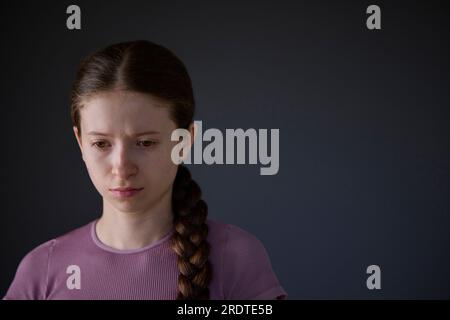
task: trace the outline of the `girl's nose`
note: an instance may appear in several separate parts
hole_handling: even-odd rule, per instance
[[[113,158],[112,170],[112,174],[123,180],[127,179],[131,176],[136,175],[138,168],[132,160],[130,152],[125,146],[118,146],[114,153]]]

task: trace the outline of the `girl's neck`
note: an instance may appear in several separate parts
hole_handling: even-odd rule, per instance
[[[115,249],[122,250],[133,250],[148,246],[156,242],[161,239],[170,232],[173,227],[173,216],[171,204],[161,207],[152,209],[145,212],[121,212],[104,202],[103,207],[103,213],[96,225],[96,231],[98,239],[104,244]]]

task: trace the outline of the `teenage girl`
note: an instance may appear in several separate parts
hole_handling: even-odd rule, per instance
[[[75,230],[42,244],[27,254],[20,263],[14,279],[4,299],[282,299],[288,297],[274,273],[264,245],[253,235],[237,226],[207,219],[208,209],[199,187],[185,166],[172,162],[171,151],[178,141],[171,141],[171,133],[179,127],[189,131],[194,142],[193,120],[195,104],[190,77],[183,63],[168,49],[148,41],[134,41],[114,44],[90,55],[80,64],[71,94],[71,113],[74,134],[92,182],[103,199],[103,210],[99,218]]]

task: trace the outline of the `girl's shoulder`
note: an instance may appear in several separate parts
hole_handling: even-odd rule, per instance
[[[243,251],[251,249],[261,249],[265,250],[261,241],[252,233],[243,228],[236,225],[215,220],[209,219],[207,220],[208,230],[208,238],[207,238],[211,245],[219,246],[221,245],[226,247],[223,249],[228,249],[229,251],[236,252],[236,249]]]
[[[261,240],[252,233],[243,228],[233,224],[208,219],[207,223],[209,228],[208,233],[208,241],[213,251],[221,256],[228,261],[238,260],[243,263],[252,264],[257,261],[262,262],[268,262],[269,258],[268,254]]]
[[[35,247],[30,251],[26,254],[23,260],[46,260],[50,254],[54,251],[56,247],[64,246],[65,247],[77,247],[81,246],[88,241],[92,225],[94,221],[89,222],[89,223],[66,232],[52,239],[46,241]]]
[[[14,279],[7,293],[3,299],[45,299],[48,286],[49,270],[51,264],[50,262],[56,251],[61,251],[60,248],[64,248],[67,255],[69,255],[73,252],[70,249],[83,247],[87,241],[87,237],[91,223],[82,226],[45,242],[35,247],[24,256],[18,265]]]
[[[278,297],[287,297],[286,293],[280,284],[276,275],[273,269],[269,255],[262,242],[252,233],[238,226],[231,224],[208,219],[207,223],[209,228],[208,239],[211,248],[210,257],[214,273],[218,275],[215,279],[221,291],[221,296],[225,299],[274,299]]]

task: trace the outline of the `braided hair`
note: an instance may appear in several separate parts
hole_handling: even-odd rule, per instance
[[[190,77],[182,61],[166,48],[149,41],[139,40],[114,44],[93,53],[85,58],[79,65],[70,95],[72,124],[81,132],[80,121],[80,112],[84,99],[103,91],[122,89],[153,95],[170,103],[170,113],[171,117],[178,127],[187,129],[192,122],[195,109],[195,104]],[[189,171],[184,165],[178,165],[177,173],[173,185],[172,200],[174,233],[171,239],[171,247],[177,255],[177,266],[179,271],[177,300],[210,299],[209,286],[212,275],[212,269],[209,259],[210,246],[207,241],[208,227],[206,222],[208,210],[206,202],[202,198],[201,190],[197,183],[193,180]]]
[[[209,245],[206,239],[208,232],[208,227],[206,223],[207,212],[208,210],[206,202],[201,199],[201,190],[197,183],[192,179],[189,170],[184,166],[180,164],[175,180],[172,201],[175,213],[174,218],[175,233],[172,238],[172,247],[178,256],[177,262],[180,273],[178,279],[179,293],[177,299],[189,299],[192,297],[199,299],[209,299],[209,291],[208,287],[211,277],[211,266],[208,260],[209,252]]]

